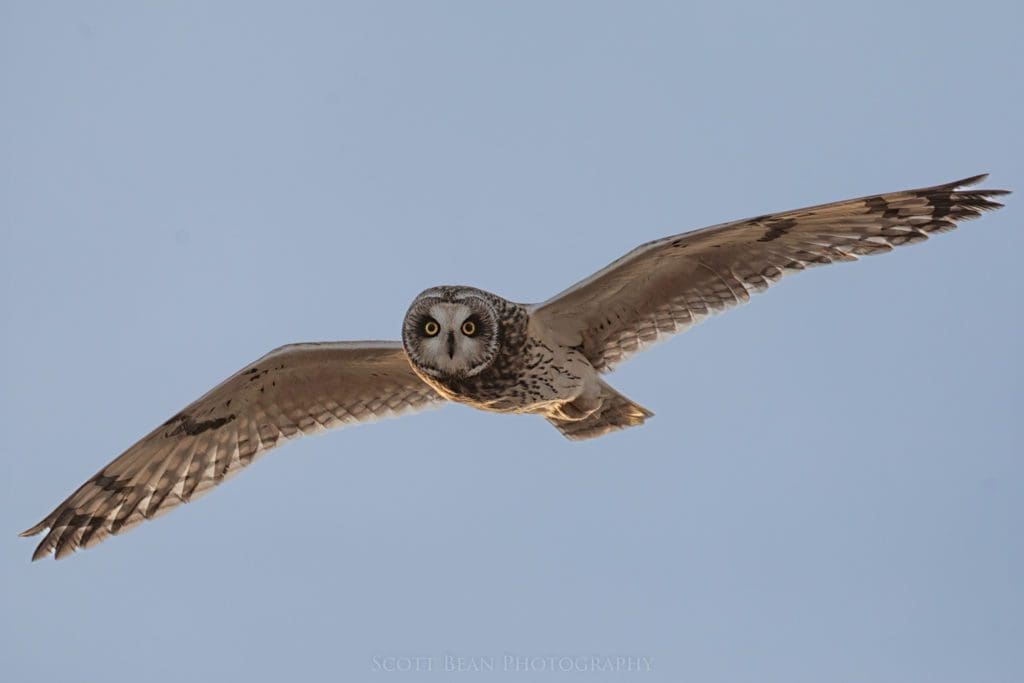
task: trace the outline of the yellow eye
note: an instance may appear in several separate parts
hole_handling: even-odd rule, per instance
[[[430,337],[436,336],[438,333],[440,328],[437,322],[433,320],[427,320],[423,327],[423,330],[426,335]]]
[[[461,329],[464,335],[471,337],[475,335],[477,331],[477,327],[475,323],[471,320],[467,320],[462,323]]]

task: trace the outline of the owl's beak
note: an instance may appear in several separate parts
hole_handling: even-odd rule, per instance
[[[448,354],[450,359],[453,359],[455,350],[455,340],[453,332],[449,332],[447,338],[447,348]]]

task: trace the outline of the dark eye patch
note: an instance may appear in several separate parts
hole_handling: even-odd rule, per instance
[[[466,325],[472,325],[473,330],[471,334],[467,334],[467,336],[473,337],[477,336],[486,331],[487,328],[481,319],[477,314],[472,314],[463,321],[461,328],[464,334],[466,334]]]

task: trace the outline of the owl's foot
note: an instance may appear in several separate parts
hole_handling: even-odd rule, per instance
[[[558,407],[549,412],[549,418],[573,422],[584,420],[590,417],[600,410],[603,404],[603,399],[599,396],[587,397],[580,396],[572,401],[560,404]]]
[[[549,413],[547,420],[569,439],[578,440],[593,438],[612,431],[642,424],[647,418],[654,416],[652,412],[630,400],[602,381],[600,385],[601,393],[592,399],[584,399],[581,405],[581,397],[560,406],[557,412]]]

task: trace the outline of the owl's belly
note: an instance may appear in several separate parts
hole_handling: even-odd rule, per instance
[[[596,373],[585,359],[580,363],[572,350],[553,349],[543,345],[528,355],[524,362],[514,367],[496,368],[468,378],[425,378],[444,398],[486,411],[504,413],[534,413],[549,414],[580,396],[596,377]]]
[[[483,381],[472,381],[476,378],[439,381],[433,379],[430,383],[434,389],[448,400],[490,412],[507,413],[525,413],[542,412],[553,403],[560,403],[571,399],[559,397],[557,392],[542,391],[528,382],[507,382],[495,383]]]

